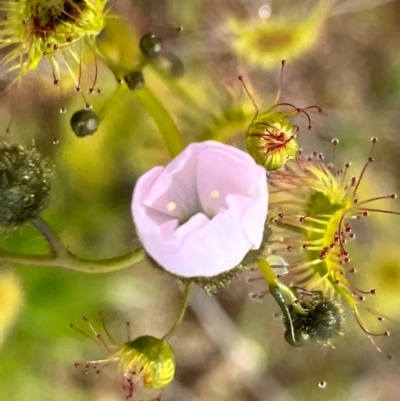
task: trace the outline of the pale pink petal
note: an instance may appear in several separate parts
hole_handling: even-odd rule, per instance
[[[236,267],[250,249],[257,249],[261,243],[267,211],[268,199],[265,170],[259,166],[245,153],[235,148],[211,141],[190,145],[164,168],[159,167],[151,170],[139,179],[135,188],[132,204],[132,211],[138,234],[147,252],[165,269],[175,274],[186,277],[201,276],[214,276]]]

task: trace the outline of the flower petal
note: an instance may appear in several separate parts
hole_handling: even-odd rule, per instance
[[[267,211],[268,199],[265,170],[259,166],[245,153],[235,148],[215,142],[210,141],[190,145],[165,168],[159,167],[151,170],[140,178],[135,187],[132,204],[132,211],[139,236],[146,250],[163,268],[176,275],[187,277],[201,276],[212,277],[236,267],[250,249],[257,249],[261,243]]]

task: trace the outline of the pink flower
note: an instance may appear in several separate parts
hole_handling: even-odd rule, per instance
[[[152,169],[139,178],[134,189],[132,204],[132,212],[138,235],[147,253],[166,270],[174,274],[185,277],[211,277],[230,270],[239,264],[250,249],[258,249],[261,243],[268,206],[268,195],[265,169],[260,166],[247,154],[237,148],[212,141],[207,141],[190,145],[165,167],[159,166]]]

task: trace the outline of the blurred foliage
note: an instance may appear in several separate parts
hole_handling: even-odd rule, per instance
[[[307,35],[301,41],[294,35],[285,51],[273,54],[277,47],[265,48],[266,55],[256,66],[243,47],[239,55],[234,52],[232,35],[226,28],[232,19],[243,28],[256,26],[259,10],[264,4],[259,1],[174,0],[152,1],[116,1],[109,5],[121,19],[109,16],[106,29],[100,36],[99,46],[114,60],[129,70],[142,61],[138,48],[139,37],[151,31],[162,37],[164,47],[182,60],[186,71],[180,78],[173,77],[164,66],[150,63],[143,68],[146,83],[172,115],[186,143],[195,140],[216,139],[245,148],[245,133],[255,113],[237,77],[243,74],[261,112],[272,106],[278,86],[280,57],[286,58],[281,99],[300,107],[316,104],[323,109],[322,115],[312,115],[314,129],[308,132],[306,120],[300,117],[294,122],[300,126],[299,142],[306,151],[324,151],[328,160],[332,160],[331,137],[340,138],[335,157],[336,165],[351,161],[356,175],[368,156],[371,135],[380,138],[374,153],[375,162],[368,170],[361,189],[372,197],[399,191],[398,161],[400,156],[399,129],[400,58],[398,49],[400,2],[338,0],[322,13],[319,1],[270,0],[271,17],[261,21],[266,30],[278,22],[295,30],[319,14],[318,29],[307,26]],[[241,279],[212,299],[201,293],[195,295],[191,310],[171,341],[177,356],[177,380],[165,390],[164,400],[207,401],[316,400],[389,401],[398,399],[400,363],[384,359],[387,352],[399,357],[399,250],[400,221],[393,215],[374,215],[356,226],[357,241],[351,244],[352,264],[358,271],[354,278],[359,288],[377,288],[373,308],[391,318],[379,326],[365,309],[365,319],[378,331],[389,326],[392,336],[374,338],[382,353],[377,352],[355,321],[349,309],[343,335],[334,343],[335,349],[314,344],[294,349],[284,341],[282,321],[272,318],[277,308],[270,296],[256,304],[248,299],[253,285]],[[119,90],[113,73],[98,59],[97,84],[102,93],[84,96],[103,117],[98,131],[92,137],[76,138],[68,122],[74,112],[85,107],[85,100],[71,89],[67,72],[62,90],[52,85],[53,77],[45,64],[29,74],[20,85],[2,93],[0,104],[2,140],[29,145],[33,139],[37,147],[55,167],[51,206],[43,215],[73,252],[83,257],[102,258],[123,254],[136,244],[130,212],[131,193],[138,176],[150,168],[168,161],[168,153],[155,124],[133,91]],[[108,316],[110,331],[126,342],[125,321],[130,320],[133,335],[162,335],[167,331],[179,307],[181,292],[174,280],[144,264],[126,271],[102,275],[87,275],[49,268],[1,266],[0,270],[19,277],[25,298],[23,305],[1,306],[6,293],[0,286],[0,312],[4,320],[8,310],[22,308],[0,349],[0,399],[54,401],[108,401],[124,399],[112,366],[99,375],[85,375],[73,363],[104,357],[105,350],[68,326],[73,323],[91,336],[89,327],[80,319],[84,314],[99,328],[99,311]],[[24,253],[47,253],[46,243],[33,227],[27,226],[2,233],[1,247]],[[92,86],[95,73],[94,57],[83,56],[82,88]],[[397,203],[388,201],[381,208],[395,210]],[[11,114],[13,120],[9,134],[5,133]],[[321,380],[328,382],[324,390],[317,386]],[[64,103],[68,113],[58,113]],[[2,87],[8,83],[3,75]]]

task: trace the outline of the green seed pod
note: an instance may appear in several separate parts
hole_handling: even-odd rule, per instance
[[[257,164],[264,166],[269,171],[275,170],[285,165],[287,161],[295,159],[299,150],[299,146],[297,141],[298,131],[298,127],[289,121],[284,112],[274,112],[268,111],[257,116],[249,126],[246,136],[246,143],[249,154],[253,157]]]
[[[124,78],[125,81],[130,90],[134,91],[139,89],[143,87],[145,82],[144,79],[143,73],[140,71],[131,71],[125,75]]]
[[[99,119],[97,115],[91,110],[86,109],[82,109],[74,113],[70,120],[70,124],[72,129],[77,137],[83,137],[87,136],[92,135],[97,131],[99,124]]]
[[[38,152],[34,149],[28,150],[20,145],[10,145],[6,143],[0,143],[0,226],[7,227],[19,226],[27,221],[34,219],[48,206],[49,200],[51,170]]]
[[[140,49],[144,55],[150,58],[155,58],[159,55],[162,50],[162,39],[154,34],[150,33],[143,36],[140,40],[139,45]]]
[[[321,292],[315,291],[307,294],[312,297],[299,303],[306,312],[303,314],[297,313],[293,306],[289,306],[292,322],[293,330],[296,336],[305,340],[308,338],[324,343],[328,343],[339,335],[343,323],[345,318],[343,312],[337,303],[323,296]],[[285,339],[292,345],[288,338],[288,330],[285,334]],[[298,288],[296,290],[305,291]]]

